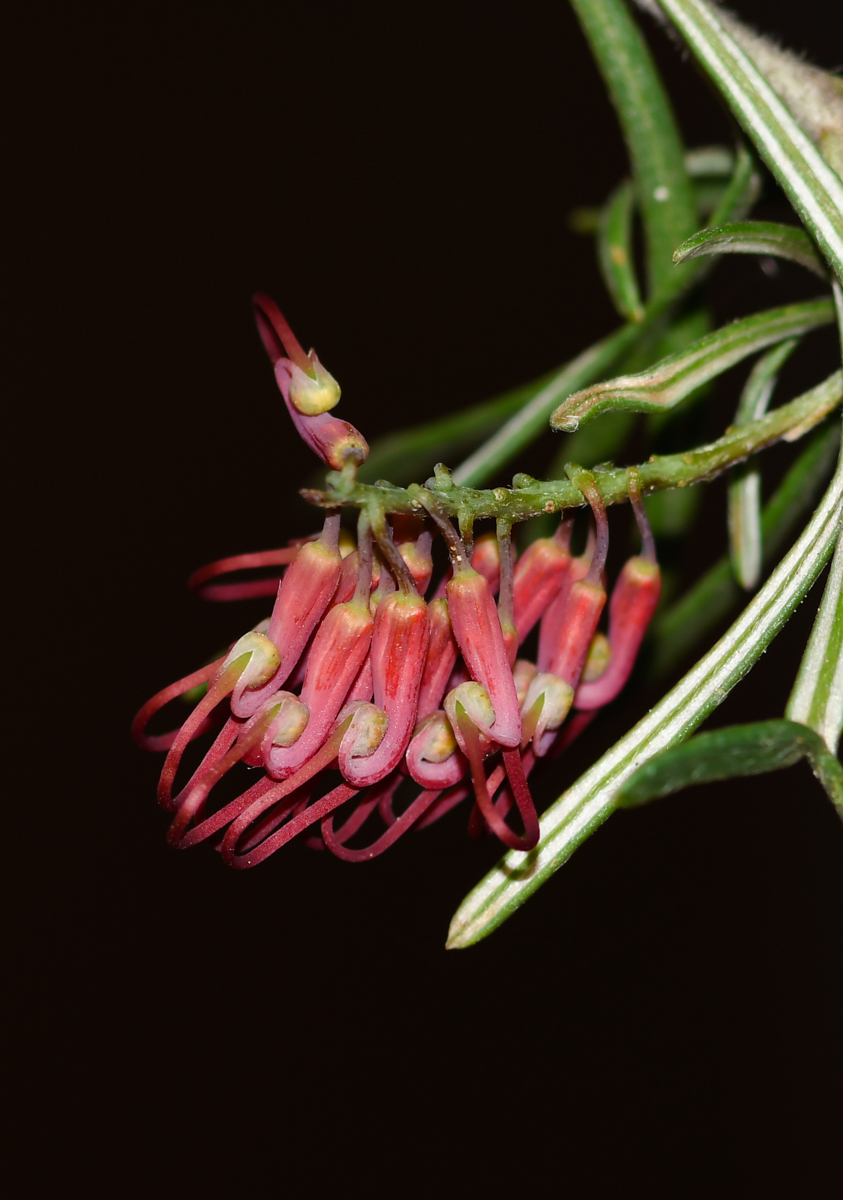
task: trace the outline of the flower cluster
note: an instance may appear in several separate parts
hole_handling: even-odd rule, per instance
[[[608,525],[604,504],[589,472],[575,469],[571,476],[591,507],[593,524],[587,549],[577,557],[569,550],[573,520],[562,518],[554,536],[537,539],[516,559],[507,524],[467,545],[431,492],[417,487],[418,515],[392,515],[374,507],[360,511],[355,542],[341,527],[339,511],[328,511],[321,534],[275,551],[220,560],[192,576],[192,586],[208,599],[235,599],[276,592],[271,616],[232,645],[227,654],[160,692],[139,711],[132,730],[140,746],[167,752],[158,787],[159,802],[173,815],[168,840],[182,848],[213,838],[229,866],[253,867],[299,834],[348,861],[368,860],[383,851],[411,826],[424,827],[467,798],[475,801],[468,828],[474,835],[490,831],[507,846],[529,851],[539,840],[539,823],[527,781],[536,760],[558,753],[624,685],[659,597],[660,575],[635,473],[629,472],[629,493],[643,541],[642,553],[627,560],[611,593],[606,635],[597,630],[604,607]],[[313,352],[305,354],[274,302],[261,295],[254,299],[258,326],[288,410],[302,439],[334,470],[355,470],[369,452],[365,440],[354,427],[332,415],[340,390]],[[147,733],[149,720],[171,700],[196,689],[203,694],[181,727],[161,736]],[[258,778],[234,799],[216,808],[211,799],[215,785],[240,761],[260,771]],[[181,762],[189,743],[217,731],[196,770],[178,785]],[[253,567],[282,567],[284,573],[272,580],[220,582],[218,577]],[[434,540],[443,537],[451,566],[437,587],[431,588]],[[347,844],[370,816],[381,819],[383,832],[363,850]],[[519,656],[519,648],[538,625],[535,661]],[[400,785],[415,786],[412,801],[394,807]],[[506,820],[517,809],[522,833]],[[343,824],[333,823],[343,805]]]

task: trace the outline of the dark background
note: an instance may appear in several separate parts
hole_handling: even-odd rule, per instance
[[[298,493],[313,464],[293,436],[251,321],[250,294],[268,290],[343,385],[343,413],[371,437],[487,397],[556,366],[615,325],[589,242],[568,231],[570,209],[600,202],[625,171],[622,143],[583,38],[567,6],[291,6],[248,3],[235,6],[62,11],[31,30],[16,54],[12,251],[24,265],[7,325],[25,368],[13,385],[9,471],[24,578],[12,581],[38,631],[16,643],[40,697],[13,737],[25,827],[9,854],[23,954],[14,974],[27,1083],[19,1105],[36,1148],[23,1159],[28,1185],[41,1192],[55,1173],[116,1191],[195,1194],[218,1179],[251,1196],[265,1180],[288,1192],[355,1187],[383,1195],[430,1187],[452,1194],[538,1188],[588,1196],[646,1194],[827,1195],[829,1171],[839,1169],[843,900],[843,831],[807,770],[691,792],[641,813],[616,815],[514,919],[478,948],[446,954],[442,946],[453,909],[499,855],[495,846],[466,840],[461,812],[367,865],[352,867],[294,844],[254,872],[228,873],[211,850],[168,851],[154,793],[159,763],[132,748],[127,725],[141,701],[254,622],[235,608],[203,606],[186,592],[186,574],[210,558],[277,545],[316,526]],[[712,724],[780,715],[817,605],[818,589]],[[740,1],[739,11],[829,68],[843,61],[840,18],[828,6]],[[646,24],[691,145],[731,139],[729,119],[691,65]],[[723,266],[714,301],[722,320],[815,289],[787,272],[771,285],[754,261]],[[655,691],[616,705],[539,792],[546,804],[659,697]],[[723,551],[722,489],[688,553],[704,561]],[[818,339],[816,358],[802,354],[807,384],[816,381],[834,346]]]

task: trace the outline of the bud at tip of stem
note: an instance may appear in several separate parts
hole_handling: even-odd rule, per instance
[[[307,373],[294,363],[289,364],[289,369],[291,377],[289,394],[291,402],[299,412],[305,415],[313,416],[333,409],[339,401],[341,393],[338,383],[321,364],[315,353],[312,349],[308,355],[312,373]]]

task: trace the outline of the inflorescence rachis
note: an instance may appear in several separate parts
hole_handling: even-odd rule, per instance
[[[190,584],[206,599],[231,600],[276,593],[271,616],[237,640],[223,656],[159,692],[140,710],[132,727],[136,742],[148,749],[167,752],[158,787],[159,802],[172,816],[168,840],[182,848],[213,838],[229,866],[253,867],[298,835],[348,861],[378,856],[409,828],[429,825],[463,800],[474,800],[468,830],[495,834],[506,846],[529,851],[539,841],[539,823],[527,780],[538,760],[558,755],[624,686],[659,598],[660,576],[641,492],[707,478],[783,433],[761,420],[690,454],[652,459],[641,467],[588,472],[571,464],[567,479],[543,483],[520,474],[512,487],[483,491],[456,487],[443,466],[425,486],[360,485],[355,474],[369,450],[357,429],[333,415],[340,389],[313,352],[305,354],[275,303],[260,294],[254,301],[259,331],[296,430],[331,470],[325,491],[304,494],[327,511],[321,533],[282,549],[221,560],[195,573]],[[641,553],[628,559],[610,592],[607,633],[597,630],[606,601],[607,504],[630,500],[643,543]],[[561,513],[555,534],[536,540],[516,559],[511,534],[514,523],[539,513]],[[169,734],[148,734],[148,723],[166,704],[198,687],[202,695],[185,721]],[[214,806],[213,789],[241,761],[261,774],[233,800]],[[571,554],[572,509],[587,503],[592,513],[591,533],[584,554]],[[203,737],[210,743],[200,763],[186,780],[180,766],[188,744]],[[245,582],[219,578],[257,567],[283,568],[276,579]],[[347,844],[369,818],[379,819],[383,830],[363,849]],[[451,567],[433,586],[433,540],[443,538]],[[343,506],[359,510],[356,542],[340,526]],[[537,650],[530,661],[518,652],[537,625]],[[473,538],[474,521],[495,518],[496,531]],[[402,785],[413,798],[397,800]]]

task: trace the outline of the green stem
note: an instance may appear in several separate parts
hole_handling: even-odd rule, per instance
[[[654,457],[638,466],[643,493],[684,486],[712,479],[723,470],[781,439],[795,440],[819,423],[843,399],[843,372],[839,371],[814,388],[754,422],[731,429],[715,442],[684,453]],[[455,485],[445,469],[440,468],[428,489],[441,509],[464,522],[495,517],[517,522],[544,512],[553,512],[585,504],[584,498],[569,480],[539,481],[523,475],[516,475],[513,488],[478,490]],[[323,507],[347,506],[378,508],[391,513],[421,512],[423,508],[415,484],[408,489],[360,484],[339,472],[328,474],[326,492],[304,489],[301,494],[309,501]],[[606,505],[628,500],[626,468],[611,467],[594,471],[595,482]]]

